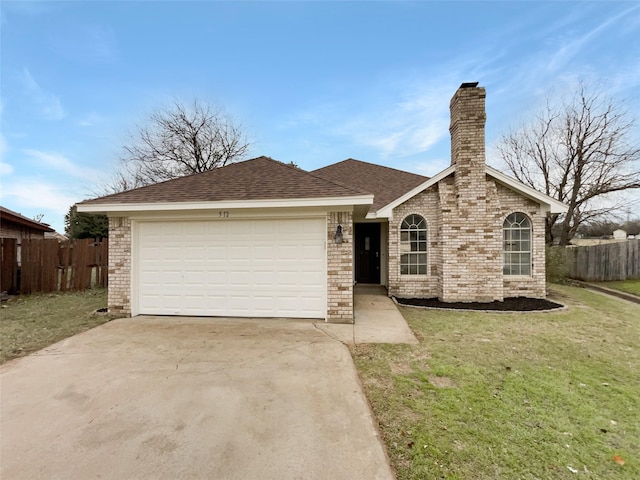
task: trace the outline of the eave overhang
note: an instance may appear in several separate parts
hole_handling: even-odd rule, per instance
[[[373,205],[374,195],[363,195],[339,197],[325,197],[290,199],[237,200],[231,200],[207,202],[158,202],[136,203],[77,203],[77,212],[110,214],[115,213],[123,214],[145,212],[191,211],[214,210],[249,209],[284,208],[327,207],[331,208],[364,205]]]
[[[510,177],[491,167],[485,166],[485,173],[493,178],[499,183],[508,188],[517,192],[527,198],[531,199],[540,205],[543,211],[555,214],[565,213],[568,209],[567,205],[520,182]],[[397,199],[381,208],[377,211],[368,213],[366,218],[371,220],[384,218],[388,219],[392,218],[393,209],[427,189],[455,172],[455,165],[451,165],[445,169]]]

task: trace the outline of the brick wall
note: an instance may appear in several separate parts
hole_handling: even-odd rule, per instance
[[[327,219],[327,321],[335,323],[353,323],[353,224],[351,212],[330,212]],[[335,243],[335,234],[338,225],[342,225],[343,243]]]
[[[109,263],[108,272],[109,276],[108,283],[108,308],[110,313],[120,315],[127,316],[131,316],[131,223],[130,219],[123,217],[109,217]]]
[[[389,267],[389,290],[390,295],[405,297],[410,296],[428,298],[440,296],[439,275],[441,267],[441,249],[439,239],[439,212],[436,187],[432,187],[395,208],[393,212],[393,218],[389,223],[389,251],[388,255]],[[400,229],[403,219],[411,214],[418,214],[425,218],[427,225],[427,240],[428,244],[427,259],[427,275],[400,275]]]
[[[544,217],[536,203],[498,184],[485,174],[485,88],[460,88],[451,100],[451,148],[452,162],[456,167],[454,174],[442,180],[436,185],[395,208],[389,227],[390,248],[389,257],[389,293],[404,297],[436,297],[446,302],[467,301],[489,302],[511,296],[545,297]],[[527,214],[532,221],[534,240],[532,250],[533,265],[532,276],[503,278],[503,222],[508,215],[517,211]],[[428,221],[428,275],[400,275],[399,229],[403,218],[412,213],[420,214]]]
[[[503,281],[504,297],[524,296],[536,298],[544,298],[546,294],[545,222],[545,215],[541,214],[538,204],[521,196],[500,184],[496,185],[497,195],[500,200],[500,213],[501,227],[506,217],[515,212],[522,212],[528,216],[532,224],[532,276],[504,276]]]
[[[3,221],[0,225],[0,237],[5,238],[14,238],[20,241],[24,238],[25,239],[42,239],[45,237],[44,232],[40,231],[34,231],[26,227],[13,225]]]

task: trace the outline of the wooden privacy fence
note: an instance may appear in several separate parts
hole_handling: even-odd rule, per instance
[[[15,239],[2,238],[2,252],[0,291],[26,294],[30,293],[75,290],[82,290],[95,286],[106,286],[108,265],[108,239],[97,241],[90,239],[85,239],[60,242],[55,239],[23,239],[19,250]]]
[[[568,274],[570,278],[586,281],[612,281],[634,279],[640,279],[640,239],[632,239],[626,241],[596,245],[567,247],[565,251]]]

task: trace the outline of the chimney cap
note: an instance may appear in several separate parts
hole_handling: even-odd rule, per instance
[[[469,82],[465,83],[462,83],[460,87],[461,89],[468,88],[474,88],[478,86],[479,82]]]

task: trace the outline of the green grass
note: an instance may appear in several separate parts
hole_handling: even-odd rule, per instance
[[[640,479],[640,306],[583,289],[567,286],[553,286],[550,299],[569,305],[569,310],[551,313],[515,314],[433,311],[405,308],[401,311],[420,340],[420,345],[367,345],[353,348],[353,355],[366,392],[376,416],[398,479],[576,479]],[[617,454],[626,462],[622,466],[612,460]]]
[[[95,288],[83,292],[40,294],[17,296],[7,302],[3,302],[0,312],[0,363],[31,353],[66,338],[108,321],[106,316],[91,316],[92,312],[100,308],[106,307],[106,289]]]
[[[617,290],[638,296],[640,296],[640,279],[634,279],[636,280],[616,281],[594,283],[603,287]]]

